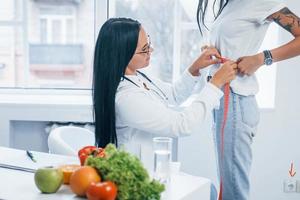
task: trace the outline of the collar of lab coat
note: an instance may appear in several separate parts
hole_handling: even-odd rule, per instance
[[[144,77],[137,73],[137,75],[125,75],[125,77],[129,79],[135,83],[134,85],[132,82],[131,82],[123,78],[121,80],[118,87],[118,90],[126,88],[144,88],[143,83],[144,81],[147,85],[151,85],[151,83],[149,83],[149,81],[144,78]],[[135,86],[138,85],[139,87]]]

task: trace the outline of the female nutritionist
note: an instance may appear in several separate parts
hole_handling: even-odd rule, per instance
[[[123,146],[129,151],[138,148],[141,159],[147,169],[151,169],[153,158],[148,155],[152,155],[152,138],[155,136],[167,136],[174,137],[190,135],[197,126],[201,125],[207,116],[213,109],[218,107],[223,93],[220,89],[224,84],[235,78],[237,65],[233,61],[229,61],[224,64],[204,87],[195,99],[191,105],[180,111],[176,110],[176,105],[180,104],[190,96],[201,75],[198,71],[208,66],[220,62],[214,57],[219,57],[219,53],[213,48],[209,48],[204,51],[182,75],[180,79],[172,85],[165,83],[158,79],[144,74],[138,70],[148,66],[153,49],[151,46],[150,38],[144,29],[138,21],[127,18],[111,18],[105,22],[100,31],[96,43],[94,55],[93,100],[95,127],[95,137],[97,146],[104,147],[109,143],[113,143],[119,146]]]

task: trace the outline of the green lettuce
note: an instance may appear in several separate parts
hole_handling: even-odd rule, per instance
[[[100,174],[103,181],[111,181],[115,183],[118,187],[118,191],[117,200],[160,200],[160,195],[165,189],[164,185],[161,184],[157,181],[151,179],[147,171],[143,166],[140,160],[136,157],[123,150],[118,150],[114,145],[110,144],[105,147],[105,158],[97,158],[89,157],[86,164],[93,167],[97,169]]]

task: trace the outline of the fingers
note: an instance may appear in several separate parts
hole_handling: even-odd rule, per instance
[[[240,76],[248,75],[249,76],[253,74],[253,72],[249,71],[248,67],[245,64],[247,57],[241,57],[237,60],[238,68],[238,72]]]
[[[238,66],[238,71],[241,76],[247,75],[248,76],[252,75],[254,72],[255,71],[252,71],[243,66]]]
[[[238,67],[237,63],[233,62],[235,63],[231,64],[231,65],[234,71],[235,69],[237,72],[238,68]]]
[[[213,56],[217,57],[218,58],[222,57],[221,56],[219,52],[216,48],[212,47],[209,47],[208,49],[207,47],[206,54],[212,57]]]
[[[238,61],[238,73],[242,76],[246,75],[250,75],[250,74],[245,66],[242,64],[241,63],[242,60],[241,59],[239,63]]]
[[[238,72],[238,65],[236,63],[232,65],[233,67],[233,76],[232,80],[235,78]]]
[[[227,61],[218,69],[218,70],[214,75],[212,79],[212,81],[216,84],[214,85],[220,86],[218,87],[225,85],[223,84],[228,83],[235,79],[237,72],[237,63],[231,60]]]
[[[205,45],[201,47],[201,51],[204,52],[202,51],[206,51],[209,53],[207,54],[212,54],[217,57],[221,57],[219,51],[213,46]]]
[[[239,58],[236,60],[237,65],[238,64],[243,60],[243,57]]]
[[[234,80],[236,77],[238,73],[238,65],[236,62],[232,65],[233,67],[233,71],[234,69],[233,74],[231,80]]]
[[[235,75],[236,73],[237,75],[238,67],[236,63],[233,63],[229,65],[230,67],[230,72]]]
[[[203,60],[202,61],[205,67],[213,64],[217,64],[221,62],[220,57],[220,55],[217,49],[213,47],[205,45],[205,46],[202,47],[202,49],[205,49],[203,53],[200,55],[199,60]]]
[[[229,60],[228,60],[220,66],[222,67],[220,68],[229,68],[233,70],[237,70],[238,69],[238,65],[235,61]]]
[[[232,60],[225,62],[223,66],[222,67],[226,68],[226,73],[227,75],[226,82],[229,82],[233,80],[233,78],[234,80],[236,76],[238,71],[238,66],[236,62],[234,61],[230,61]]]
[[[210,59],[212,60],[208,61],[208,65],[218,64],[222,61],[219,59]]]
[[[206,58],[209,58],[207,59],[206,60],[208,65],[217,64],[221,63],[221,61],[220,57],[221,57],[217,49],[213,48],[209,48],[211,49],[206,50],[205,54],[204,52]]]

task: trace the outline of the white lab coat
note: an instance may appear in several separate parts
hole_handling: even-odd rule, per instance
[[[219,106],[221,97],[223,96],[223,92],[212,84],[207,83],[195,99],[192,104],[179,111],[176,107],[190,96],[194,87],[199,80],[199,77],[194,77],[186,70],[178,81],[171,85],[154,78],[148,76],[154,84],[150,82],[140,74],[125,76],[136,84],[124,79],[120,83],[116,95],[115,105],[116,109],[116,128],[119,146],[123,146],[126,150],[139,156],[147,169],[153,171],[153,160],[152,141],[153,137],[160,136],[176,137],[187,136],[193,133],[195,129],[203,123],[211,111]],[[143,86],[144,82],[150,90],[148,90]]]

